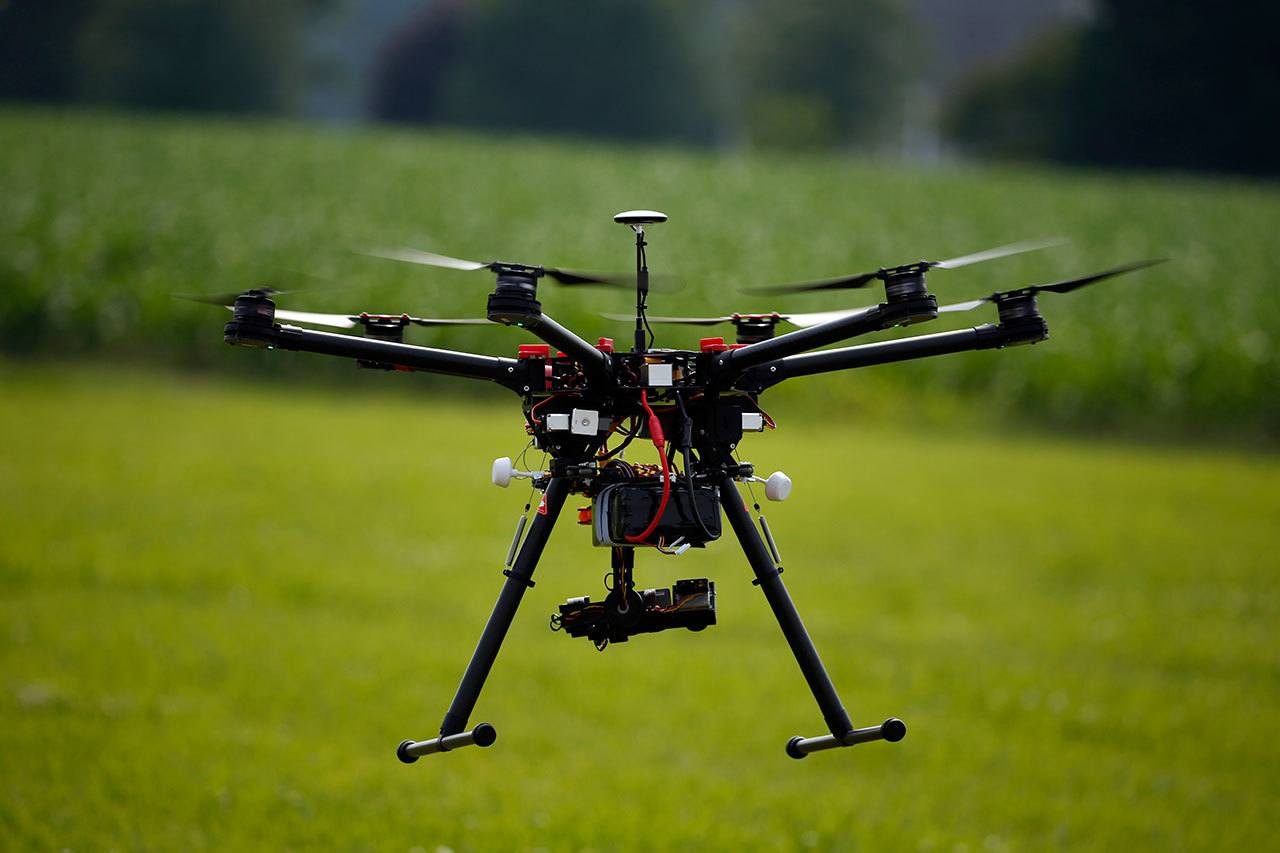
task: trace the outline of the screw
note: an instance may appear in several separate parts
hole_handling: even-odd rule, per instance
[[[776,366],[771,366],[770,368],[770,372],[772,373],[776,372],[777,368]]]
[[[510,365],[507,369],[508,373],[514,373],[514,367]]]
[[[528,385],[524,385],[526,386],[523,386],[523,390],[526,392],[530,391],[530,387]]]

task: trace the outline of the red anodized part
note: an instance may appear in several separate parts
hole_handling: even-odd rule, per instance
[[[710,337],[700,339],[699,347],[701,352],[710,353],[723,352],[729,348],[725,343],[723,337]]]
[[[550,357],[550,346],[547,344],[523,344],[518,347],[518,359],[539,358],[546,359]]]
[[[597,348],[601,351],[607,353],[614,353],[614,340],[611,338],[602,337],[598,339]]]

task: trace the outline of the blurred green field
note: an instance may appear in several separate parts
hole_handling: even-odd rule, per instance
[[[409,768],[393,757],[401,739],[436,728],[502,579],[498,572],[509,533],[525,494],[487,485],[488,462],[524,441],[512,400],[495,394],[446,404],[417,376],[363,374],[367,389],[281,393],[284,386],[115,369],[0,363],[0,837],[12,849],[790,850],[1275,849],[1274,806],[1280,793],[1280,660],[1275,645],[1280,464],[1275,457],[829,423],[775,409],[779,432],[750,440],[743,455],[765,470],[784,467],[797,483],[793,499],[770,509],[786,562],[787,581],[857,722],[899,714],[911,727],[900,745],[876,744],[791,762],[782,745],[793,734],[818,734],[822,723],[761,596],[731,542],[677,559],[642,554],[637,579],[646,585],[707,573],[719,583],[720,625],[701,634],[646,635],[598,654],[586,643],[550,633],[546,616],[568,595],[597,594],[606,554],[589,546],[586,531],[564,519],[476,711],[501,733],[493,749],[426,759]],[[386,387],[428,387],[424,396],[384,395]]]
[[[449,271],[424,270],[352,254],[352,248],[405,244],[463,255],[625,270],[631,262],[630,237],[609,220],[616,210],[648,205],[668,211],[672,221],[652,234],[650,256],[653,269],[680,272],[688,289],[652,299],[654,313],[825,309],[860,305],[880,298],[873,291],[767,301],[734,293],[737,286],[818,277],[1048,235],[1073,237],[1071,246],[932,277],[934,291],[945,301],[1089,272],[1136,258],[1170,256],[1174,263],[1076,295],[1043,299],[1052,341],[1015,354],[963,356],[887,368],[854,385],[847,377],[820,378],[780,393],[854,411],[888,410],[923,417],[922,390],[942,408],[958,393],[987,412],[1073,426],[1171,431],[1182,437],[1226,434],[1274,440],[1280,432],[1280,257],[1280,188],[1272,184],[1031,169],[961,168],[920,169],[837,157],[726,156],[673,150],[387,130],[329,131],[295,125],[141,118],[7,109],[0,119],[0,353],[172,360],[185,365],[226,365],[213,308],[173,302],[168,294],[319,283],[320,290],[285,304],[318,310],[410,311],[421,315],[464,316],[482,312],[489,281]],[[546,309],[590,336],[626,333],[595,312],[627,309],[626,293],[544,289]],[[419,334],[420,342],[508,353],[516,341],[502,329],[462,329]],[[347,377],[350,372],[315,359],[289,363],[295,372]],[[690,346],[702,332],[667,329],[660,342]],[[977,311],[932,325],[956,327],[993,319]],[[285,362],[273,359],[253,369],[280,373]]]

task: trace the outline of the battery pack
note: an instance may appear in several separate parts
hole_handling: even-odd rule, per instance
[[[626,538],[641,535],[649,525],[661,501],[663,488],[660,482],[623,482],[607,486],[595,498],[593,505],[593,543],[598,546],[635,545]],[[687,543],[697,546],[719,538],[721,531],[721,519],[718,489],[711,486],[695,486],[693,499],[684,482],[672,482],[668,503],[658,524],[647,540],[653,543],[661,541],[670,544],[682,539]],[[703,526],[711,535],[703,532]]]

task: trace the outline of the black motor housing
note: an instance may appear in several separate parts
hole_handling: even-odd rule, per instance
[[[227,344],[255,348],[269,348],[274,345],[275,339],[274,316],[275,304],[266,294],[270,291],[252,290],[236,298],[232,307],[233,319],[224,326],[224,340]]]

